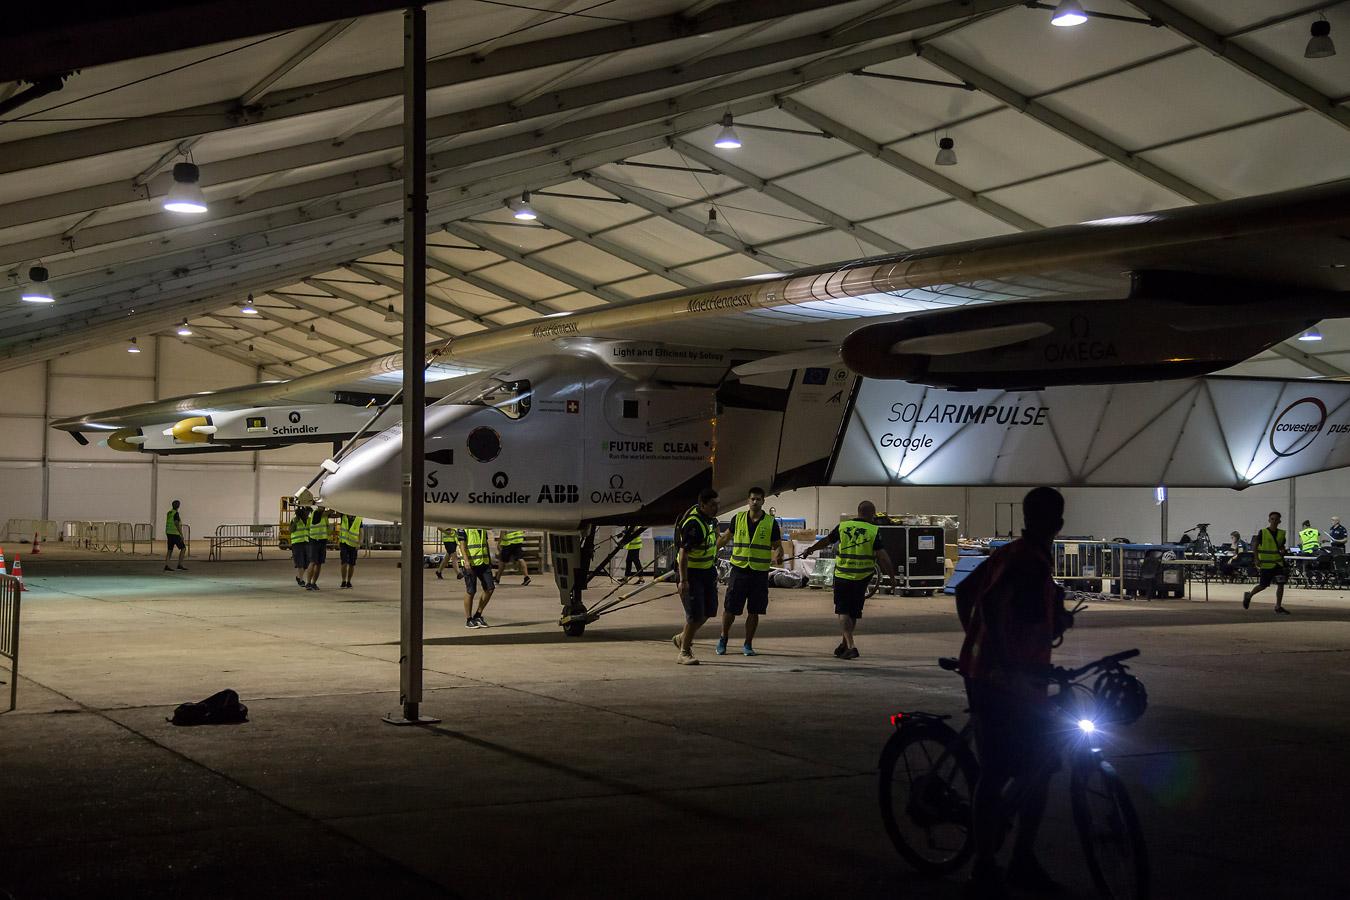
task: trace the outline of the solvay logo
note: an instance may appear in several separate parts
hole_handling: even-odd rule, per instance
[[[1274,454],[1281,457],[1293,456],[1309,447],[1325,426],[1328,414],[1325,404],[1318,398],[1306,397],[1295,401],[1285,408],[1275,419],[1269,434],[1269,445]]]

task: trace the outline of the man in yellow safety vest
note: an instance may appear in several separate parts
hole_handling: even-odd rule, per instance
[[[761,487],[751,487],[747,497],[748,509],[733,516],[733,526],[719,537],[717,545],[719,549],[731,542],[732,548],[730,577],[725,593],[721,632],[716,647],[717,655],[725,654],[731,628],[737,616],[748,608],[742,652],[746,656],[757,656],[753,647],[759,616],[767,613],[768,597],[768,576],[771,565],[782,562],[782,541],[781,530],[775,517],[766,515],[763,509],[765,494]]]
[[[179,551],[177,570],[187,570],[183,563],[186,547],[182,534],[182,524],[179,510],[182,501],[174,499],[171,505],[171,509],[166,513],[165,528],[167,547],[165,560],[164,571],[171,571],[169,564],[170,559],[175,548]]]
[[[339,542],[341,581],[340,588],[352,589],[351,579],[357,559],[358,551],[361,541],[362,517],[345,514],[341,514],[339,520]]]
[[[298,586],[305,587],[307,583],[305,577],[309,566],[308,551],[309,538],[308,533],[310,511],[308,507],[297,507],[289,527],[289,539],[293,562],[296,574],[295,579]]]
[[[1287,578],[1285,555],[1288,551],[1286,545],[1286,533],[1279,528],[1282,517],[1278,511],[1271,511],[1269,515],[1269,525],[1254,536],[1252,546],[1255,554],[1259,577],[1258,587],[1243,594],[1243,607],[1248,610],[1253,596],[1268,587],[1273,582],[1276,586],[1275,614],[1289,615],[1289,611],[1282,604],[1283,593]]]
[[[639,584],[643,583],[643,568],[640,557],[640,553],[643,545],[643,535],[646,529],[641,529],[623,546],[626,551],[624,577],[626,579],[636,572],[638,577],[636,583]]]
[[[466,628],[488,628],[482,614],[492,595],[495,588],[487,530],[480,528],[465,528],[459,533],[458,552],[458,562],[465,586],[464,608],[466,616]],[[483,595],[475,611],[474,600],[480,581],[483,588]]]
[[[438,580],[443,580],[442,569],[455,558],[458,538],[458,528],[452,527],[438,527],[438,532],[443,545],[444,552],[434,574]],[[456,578],[461,578],[460,573],[456,569]]]
[[[305,589],[311,591],[319,591],[317,583],[323,565],[326,561],[326,546],[329,533],[327,511],[316,505],[311,512],[308,530],[309,543],[308,552],[309,565]]]
[[[499,585],[508,563],[513,562],[519,563],[523,576],[522,586],[528,586],[531,580],[528,569],[528,564],[524,556],[524,540],[525,534],[523,530],[510,530],[501,532],[499,536],[499,557],[496,578]]]
[[[692,654],[692,641],[699,628],[711,617],[717,614],[717,583],[714,565],[716,553],[718,498],[717,492],[709,486],[700,492],[697,504],[686,511],[679,521],[677,530],[679,593],[686,617],[683,630],[673,636],[673,642],[680,651],[676,662],[682,665],[697,665],[698,661]]]
[[[860,655],[854,643],[854,632],[857,620],[861,617],[866,598],[866,587],[878,564],[889,575],[894,576],[895,571],[887,552],[878,544],[875,505],[870,501],[863,501],[858,504],[857,516],[838,525],[825,537],[815,542],[800,555],[806,556],[831,544],[838,544],[833,586],[834,607],[840,623],[843,639],[834,652],[840,659],[856,659]]]

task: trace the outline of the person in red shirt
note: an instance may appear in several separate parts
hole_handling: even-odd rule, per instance
[[[1064,496],[1050,487],[1037,487],[1023,499],[1024,528],[1022,537],[994,551],[957,589],[957,607],[966,634],[960,657],[960,670],[965,678],[981,771],[972,802],[975,860],[968,896],[1005,897],[1005,885],[1046,895],[1061,889],[1038,863],[1033,848],[1047,798],[1048,774],[1029,787],[1016,813],[1018,830],[1006,877],[995,861],[1004,836],[1003,791],[1010,780],[1035,776],[1047,754],[1055,752],[1048,733],[1050,707],[1045,678],[1035,674],[1050,665],[1052,644],[1073,622],[1064,605],[1064,592],[1053,580],[1053,540],[1063,526]]]

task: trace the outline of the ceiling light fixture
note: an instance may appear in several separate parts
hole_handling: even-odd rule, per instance
[[[953,139],[948,136],[940,139],[938,143],[939,149],[935,158],[935,165],[942,166],[955,166],[958,162],[954,148],[955,144]]]
[[[184,337],[191,336],[193,333],[189,326],[188,322],[185,318],[182,323],[178,327],[177,334]]]
[[[1084,24],[1088,19],[1080,3],[1075,0],[1062,0],[1051,17],[1051,25],[1059,27],[1071,27]]]
[[[133,336],[130,340],[127,350],[128,353],[140,353],[141,351],[137,343],[137,338]]]
[[[1316,59],[1334,56],[1336,52],[1334,44],[1330,36],[1331,30],[1331,25],[1324,15],[1310,25],[1310,38],[1305,48],[1304,57],[1310,59]]]
[[[200,175],[198,167],[190,162],[182,162],[174,165],[173,170],[174,183],[164,201],[163,209],[173,212],[198,214],[207,212],[208,208],[199,183]]]
[[[318,341],[318,336],[315,325],[310,324],[306,338],[307,341]]]
[[[532,208],[530,204],[530,199],[531,195],[529,191],[522,192],[521,200],[515,207],[513,215],[515,219],[523,221],[532,221],[538,218],[537,214]]]
[[[399,320],[393,305],[391,302],[387,307],[384,317],[384,322],[388,323],[400,321]]]
[[[718,149],[728,150],[742,148],[742,143],[734,127],[732,113],[726,112],[721,119],[721,127],[715,140],[713,146]]]
[[[54,303],[54,298],[47,284],[49,274],[47,269],[39,264],[30,268],[28,275],[31,283],[24,289],[21,295],[22,301],[32,303]]]
[[[716,208],[709,208],[708,212],[708,216],[704,226],[703,233],[706,235],[719,234],[723,232],[718,219]]]
[[[240,307],[240,312],[246,315],[257,315],[257,310],[254,306],[253,299],[253,295],[249,293],[245,302]]]
[[[1299,341],[1306,341],[1310,342],[1317,341],[1321,341],[1323,338],[1320,332],[1316,326],[1312,326],[1303,332],[1298,338]]]

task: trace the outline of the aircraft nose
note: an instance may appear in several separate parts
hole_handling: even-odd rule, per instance
[[[337,471],[326,476],[321,489],[322,498],[329,507],[366,517],[397,521],[401,515],[401,495],[399,489],[401,469],[401,431],[392,429],[378,435],[343,459]]]

